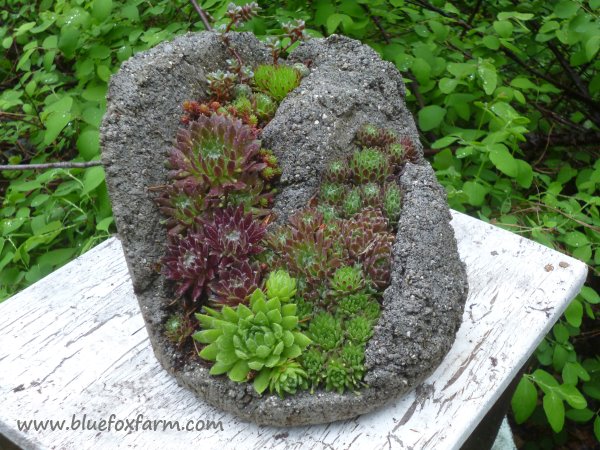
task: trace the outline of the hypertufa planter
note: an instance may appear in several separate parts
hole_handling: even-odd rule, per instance
[[[402,192],[402,206],[391,260],[391,281],[381,299],[381,314],[365,350],[365,387],[356,392],[301,391],[283,398],[270,393],[258,394],[250,383],[236,383],[223,376],[209,376],[209,365],[188,350],[184,351],[165,337],[165,325],[174,299],[173,288],[155,268],[165,253],[166,230],[151,187],[164,185],[169,180],[164,162],[179,127],[183,101],[208,97],[206,74],[225,68],[229,53],[217,32],[192,33],[138,54],[126,62],[110,82],[107,107],[101,131],[101,145],[114,214],[134,286],[156,356],[162,364],[181,383],[212,405],[259,424],[283,426],[323,423],[348,418],[374,410],[416,386],[436,368],[451,347],[462,318],[468,288],[465,270],[458,254],[444,192],[422,154],[414,121],[404,103],[405,89],[400,74],[391,63],[382,61],[372,49],[353,40],[335,35],[301,44],[288,58],[288,62],[310,62],[310,72],[283,101],[260,137],[263,147],[272,149],[283,171],[273,209],[277,223],[281,223],[316,196],[322,173],[330,161],[347,158],[355,150],[354,137],[362,124],[371,123],[411,139],[417,145],[410,162],[405,164],[397,180]],[[254,66],[271,62],[269,50],[250,33],[230,33],[230,42],[245,63]]]

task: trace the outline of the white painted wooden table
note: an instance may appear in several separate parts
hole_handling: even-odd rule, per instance
[[[106,449],[129,448],[151,449],[306,448],[364,449],[373,448],[444,449],[459,448],[491,407],[581,287],[587,271],[584,263],[459,213],[454,213],[454,226],[462,259],[466,261],[470,290],[463,321],[454,346],[435,373],[419,387],[386,408],[352,420],[327,425],[284,429],[254,426],[212,408],[181,387],[155,360],[131,285],[119,240],[114,237],[0,305],[0,432],[26,449]],[[211,420],[217,426],[199,431],[174,430],[142,431],[148,420],[179,421],[179,426],[208,427]],[[19,430],[19,421],[27,421],[64,420],[64,430]],[[98,429],[100,420],[112,417],[111,431],[70,429],[73,420],[95,421]],[[136,421],[141,416],[139,430],[115,430],[115,425],[127,426],[125,420]]]

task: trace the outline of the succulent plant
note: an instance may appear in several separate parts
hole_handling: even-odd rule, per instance
[[[232,381],[241,382],[247,381],[254,374],[254,389],[261,394],[270,384],[276,370],[299,356],[312,341],[298,330],[298,319],[296,315],[296,305],[292,303],[282,305],[278,298],[268,300],[262,290],[258,289],[250,296],[250,307],[240,304],[235,308],[225,307],[219,311],[205,307],[206,314],[195,314],[203,329],[193,335],[194,339],[203,344],[209,344],[198,354],[204,359],[215,362],[209,373],[213,375],[227,374]]]
[[[180,313],[177,313],[170,316],[165,324],[165,336],[173,343],[177,345],[182,345],[185,340],[193,334],[194,329],[188,318],[184,315]]]
[[[405,150],[402,144],[398,142],[394,142],[385,148],[385,151],[389,158],[391,164],[395,166],[400,165],[404,160],[405,154]]]
[[[397,136],[392,131],[380,128],[372,124],[364,124],[357,132],[356,137],[360,145],[367,147],[378,147],[383,149],[392,143],[397,141]]]
[[[254,111],[257,116],[261,121],[268,122],[274,115],[277,109],[276,103],[272,100],[270,96],[262,93],[257,93],[253,95],[252,99],[254,103]]]
[[[263,250],[261,243],[266,230],[265,225],[254,218],[252,214],[245,214],[243,206],[239,206],[216,210],[211,219],[201,217],[197,219],[197,223],[203,230],[204,240],[209,249],[211,255],[219,259],[219,267],[226,267],[237,261],[243,260],[259,253]]]
[[[328,361],[325,373],[325,387],[327,391],[336,391],[341,394],[348,388],[352,388],[353,384],[352,380],[348,373],[344,363],[339,358],[335,358]]]
[[[397,223],[400,216],[402,203],[402,196],[400,188],[395,182],[391,182],[386,185],[384,189],[383,200],[382,204],[384,212],[391,226],[395,226]]]
[[[305,64],[301,63],[294,63],[292,67],[299,72],[302,77],[305,77],[309,75],[310,74],[310,70]]]
[[[408,136],[404,136],[400,138],[400,142],[404,149],[404,159],[403,157],[404,162],[408,161],[412,162],[416,162],[418,159],[418,155],[413,140]]]
[[[197,301],[205,290],[206,284],[215,277],[218,264],[218,256],[211,254],[210,248],[206,241],[205,236],[200,233],[191,232],[187,236],[173,235],[168,238],[166,253],[162,260],[162,272],[165,277],[175,283],[175,295],[179,297],[191,290],[191,301]]]
[[[236,99],[246,98],[250,98],[252,95],[252,88],[247,84],[239,83],[235,85],[233,92]]]
[[[380,307],[378,302],[370,294],[363,292],[359,292],[357,293],[348,295],[338,299],[337,306],[337,312],[344,317],[351,318],[361,314],[370,321],[374,322],[379,318],[380,312]]]
[[[261,9],[257,2],[251,2],[244,5],[240,6],[234,3],[230,3],[226,12],[226,16],[228,17],[230,21],[224,31],[226,32],[230,31],[233,26],[239,25],[247,21],[256,16]]]
[[[329,204],[334,205],[338,205],[342,202],[346,190],[344,185],[337,183],[330,182],[326,182],[322,184],[321,183],[319,199]]]
[[[259,65],[254,72],[254,82],[259,90],[269,95],[278,102],[282,101],[289,93],[299,85],[301,76],[298,71],[292,67],[284,65]]]
[[[322,284],[322,280],[327,278],[341,263],[332,239],[328,234],[329,226],[323,222],[323,215],[313,208],[307,208],[300,211],[290,217],[288,225],[278,229],[265,240],[275,256],[274,267],[285,268],[302,283],[299,289],[303,296],[314,298],[318,296],[318,289]]]
[[[337,160],[330,163],[327,167],[324,173],[324,179],[332,183],[342,183],[346,182],[349,176],[349,172],[347,162],[341,160]]]
[[[330,350],[336,348],[341,343],[343,336],[341,321],[330,314],[325,312],[322,312],[315,315],[310,322],[308,330],[308,334],[315,344],[320,346],[323,350]]]
[[[289,275],[287,271],[283,270],[276,270],[278,271],[271,272],[266,281],[265,288],[268,299],[278,298],[283,303],[289,303],[296,294],[296,280]]]
[[[270,392],[276,392],[283,399],[285,394],[295,394],[300,389],[308,389],[308,376],[306,372],[299,363],[292,361],[288,361],[287,363],[273,369],[270,377],[269,386]]]
[[[237,74],[227,71],[218,70],[214,72],[208,73],[206,77],[209,84],[208,86],[213,98],[220,102],[231,100],[234,95],[234,87],[238,80]]]
[[[345,266],[340,268],[335,271],[331,280],[330,285],[333,290],[340,294],[347,294],[355,292],[363,288],[364,286],[364,276],[360,267],[361,266]]]
[[[337,210],[335,206],[328,204],[322,204],[317,207],[317,211],[323,216],[323,222],[326,224],[331,224],[335,222],[339,218]]]
[[[365,344],[358,345],[354,344],[345,344],[341,353],[341,359],[348,375],[349,375],[353,385],[357,386],[363,378],[366,371],[364,364],[365,358]]]
[[[324,376],[325,360],[325,356],[321,350],[311,347],[304,352],[300,358],[303,369],[304,368],[311,383],[311,390],[314,390],[322,380]]]
[[[219,115],[213,115],[209,117],[201,116],[195,121],[191,122],[188,129],[179,130],[177,137],[177,145],[170,150],[168,162],[171,169],[170,176],[176,180],[180,180],[188,178],[203,186],[207,192],[207,197],[219,197],[233,190],[242,191],[254,185],[262,190],[262,181],[258,175],[260,171],[267,166],[258,159],[259,144],[254,138],[253,131],[239,120]]]
[[[206,194],[202,186],[190,180],[181,180],[181,181],[167,185],[155,200],[160,212],[167,217],[166,224],[167,229],[176,234],[180,232],[183,228],[190,227],[193,223],[195,218],[207,209]]]
[[[385,289],[390,283],[391,255],[392,245],[394,241],[394,235],[390,233],[380,233],[372,240],[367,250],[362,255],[361,260],[364,268],[366,268],[367,274],[372,283],[379,289]]]
[[[388,158],[382,151],[375,148],[365,148],[354,153],[350,161],[350,168],[355,182],[360,184],[370,182],[382,182],[389,175],[391,168]]]
[[[302,297],[298,297],[295,301],[297,305],[297,315],[299,319],[301,328],[307,325],[306,323],[311,317],[314,313],[314,303],[305,299]]]
[[[346,248],[351,259],[356,260],[362,258],[377,235],[383,233],[388,235],[388,224],[387,220],[383,215],[380,209],[370,208],[366,208],[361,211],[350,218],[344,221],[342,234],[346,243]]]
[[[366,318],[362,316],[358,316],[349,320],[344,323],[346,331],[347,336],[349,340],[356,344],[362,344],[366,343],[371,336],[373,331],[372,323]]]
[[[251,264],[247,261],[242,261],[228,267],[223,268],[218,273],[218,279],[213,280],[209,285],[212,294],[209,299],[210,303],[215,306],[235,306],[241,303],[248,303],[249,296],[259,287],[261,279],[261,271],[257,264]]]
[[[343,212],[346,217],[350,217],[357,213],[361,210],[363,206],[362,202],[361,189],[357,187],[347,190],[347,194],[344,199],[341,207]]]
[[[377,208],[381,206],[382,202],[381,190],[381,186],[377,183],[366,183],[360,187],[361,200],[363,205],[365,206]]]

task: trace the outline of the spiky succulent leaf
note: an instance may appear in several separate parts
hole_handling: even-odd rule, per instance
[[[340,205],[345,195],[346,189],[344,185],[337,183],[330,182],[326,182],[321,185],[319,199],[324,202],[333,205]]]
[[[259,65],[254,72],[254,82],[259,90],[266,93],[279,102],[283,100],[288,94],[299,85],[301,77],[299,72],[295,68],[284,65]]]
[[[380,128],[372,124],[364,124],[357,132],[356,137],[360,145],[367,147],[373,147],[384,148],[392,143],[397,141],[397,136],[392,131]]]
[[[335,271],[331,280],[330,285],[332,289],[342,294],[346,294],[358,291],[364,287],[364,276],[360,267],[361,266],[344,266]]]
[[[175,179],[181,179],[190,178],[203,187],[208,197],[221,197],[231,191],[235,191],[249,189],[249,185],[259,185],[262,190],[262,181],[258,175],[261,170],[265,168],[265,164],[258,160],[259,143],[255,140],[253,131],[239,120],[215,114],[209,117],[201,116],[195,121],[191,122],[188,129],[179,130],[177,137],[177,145],[170,150],[168,162],[171,169],[170,175]]]
[[[325,312],[321,312],[313,317],[309,325],[308,334],[315,344],[320,346],[323,350],[330,350],[336,348],[340,343],[343,337],[341,321],[330,314]]]
[[[260,268],[255,264],[251,264],[244,260],[236,264],[229,267],[221,268],[218,274],[218,279],[213,280],[209,285],[212,294],[209,299],[211,303],[216,306],[234,306],[243,303],[248,303],[249,297],[260,285],[261,275]]]
[[[324,179],[332,183],[343,183],[348,181],[349,172],[347,162],[342,160],[338,160],[330,163],[327,167],[324,174]]]
[[[222,268],[261,252],[263,248],[261,243],[266,230],[265,225],[249,214],[245,214],[243,206],[230,207],[216,211],[211,219],[201,217],[197,219],[198,224],[202,227],[205,241],[210,250],[210,254],[219,259],[219,264]]]
[[[190,291],[192,301],[197,301],[204,291],[207,283],[215,277],[218,264],[218,257],[212,254],[203,234],[197,233],[191,233],[187,236],[174,235],[169,237],[165,256],[161,259],[163,276],[174,282],[176,287],[175,293],[178,297]]]
[[[360,189],[362,204],[368,207],[379,208],[382,204],[381,186],[377,183],[367,183],[362,185]]]
[[[400,216],[402,203],[402,196],[400,188],[395,182],[391,182],[386,185],[384,189],[383,202],[383,210],[388,220],[391,225],[396,225]]]
[[[351,319],[345,323],[346,332],[349,340],[356,344],[362,344],[366,343],[371,336],[373,331],[372,324],[369,320],[362,316],[358,316]]]
[[[353,179],[358,183],[375,182],[382,182],[390,174],[391,168],[388,158],[381,150],[374,148],[365,148],[354,153],[350,162],[350,168],[352,172]]]

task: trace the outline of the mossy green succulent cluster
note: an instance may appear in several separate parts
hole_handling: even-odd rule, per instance
[[[277,64],[246,68],[239,59],[229,62],[229,69],[208,74],[210,98],[205,102],[187,101],[184,105],[183,128],[177,133],[177,142],[168,155],[169,182],[158,189],[157,205],[166,218],[167,246],[159,268],[172,288],[173,297],[165,323],[165,337],[179,348],[189,344],[191,335],[200,357],[210,364],[209,374],[228,377],[233,382],[251,382],[258,393],[268,392],[284,397],[302,390],[357,391],[364,386],[365,351],[380,314],[380,296],[390,281],[391,252],[401,208],[402,193],[396,181],[411,147],[391,131],[367,124],[356,133],[358,148],[345,160],[330,162],[312,204],[292,215],[284,225],[269,225],[277,180],[281,173],[275,153],[260,146],[261,129],[271,120],[279,104],[299,83],[307,69]],[[258,6],[232,10],[232,21],[247,20]],[[288,24],[286,29],[298,39],[303,34],[302,24]],[[275,63],[284,48],[273,47]]]

